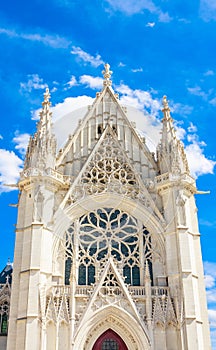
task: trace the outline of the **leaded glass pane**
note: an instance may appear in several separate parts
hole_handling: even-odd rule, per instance
[[[7,322],[8,324],[7,316],[5,313],[2,317],[1,328],[1,334],[6,334],[7,332]]]
[[[95,267],[92,265],[91,264],[88,268],[88,283],[89,285],[94,283],[95,281]]]
[[[112,339],[107,339],[102,343],[102,347],[101,350],[119,350],[119,346],[117,342],[118,341],[116,341]]]
[[[67,258],[65,262],[65,284],[68,285],[70,284],[70,280],[71,266],[72,264],[71,259]]]
[[[86,281],[87,283],[86,278],[86,268],[84,264],[81,264],[79,267],[79,277],[78,284],[81,285],[85,285],[87,284]]]

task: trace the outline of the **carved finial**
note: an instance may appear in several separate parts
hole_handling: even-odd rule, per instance
[[[107,62],[104,66],[105,70],[102,71],[102,73],[104,77],[104,85],[106,85],[111,86],[112,82],[110,79],[113,72],[110,70],[110,66]]]
[[[163,105],[164,109],[162,110],[170,110],[169,107],[167,99],[167,97],[165,94],[163,97]]]
[[[43,108],[41,112],[39,114],[41,118],[41,120],[44,119],[44,116],[49,114],[50,112],[50,108],[51,104],[50,99],[50,95],[49,88],[47,87],[44,94],[44,99],[42,103]],[[49,117],[48,119],[50,119]],[[51,114],[50,115],[51,117]]]
[[[162,112],[164,113],[164,117],[162,121],[168,121],[168,120],[172,121],[172,119],[170,115],[170,110],[168,102],[167,97],[165,94],[163,97],[163,102],[162,100],[163,106]]]
[[[46,104],[50,104],[49,99],[50,99],[50,95],[49,88],[47,87],[44,94],[44,100],[42,104],[42,105]]]

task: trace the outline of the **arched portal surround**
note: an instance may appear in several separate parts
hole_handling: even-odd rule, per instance
[[[75,339],[74,348],[75,349],[92,350],[95,343],[100,336],[109,329],[113,330],[124,342],[128,350],[150,350],[151,348],[150,341],[145,329],[141,325],[136,322],[134,318],[130,316],[122,310],[118,309],[114,307],[109,307],[102,310],[97,313],[87,321],[85,323],[85,327],[80,327],[77,331]]]

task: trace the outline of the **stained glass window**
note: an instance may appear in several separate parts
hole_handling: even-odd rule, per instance
[[[147,260],[152,282],[153,284],[153,272],[152,265],[153,255],[160,255],[156,240],[152,236],[143,224],[142,224],[135,218],[129,214],[119,209],[109,208],[101,208],[90,212],[79,218],[76,228],[73,223],[65,233],[65,252],[66,256],[65,263],[65,283],[69,285],[69,280],[71,271],[73,255],[76,249],[76,257],[78,272],[78,285],[90,285],[95,283],[95,275],[103,269],[108,259],[109,253],[117,266],[121,266],[122,272],[126,283],[135,286],[139,286],[141,282],[140,271],[143,269]],[[75,238],[76,234],[76,248],[74,244]]]

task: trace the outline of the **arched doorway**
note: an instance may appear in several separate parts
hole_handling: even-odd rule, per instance
[[[119,337],[117,333],[110,329],[109,329],[101,335],[97,340],[94,345],[92,350],[128,350],[128,349],[124,341]]]

